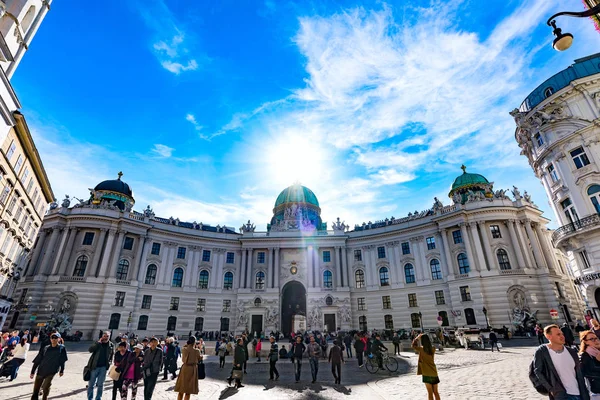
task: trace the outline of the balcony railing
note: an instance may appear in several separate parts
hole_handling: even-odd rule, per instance
[[[62,282],[83,282],[85,281],[85,277],[79,276],[60,276],[59,281]]]
[[[131,281],[127,280],[123,280],[117,279],[116,282],[116,284],[121,285],[127,285],[127,286],[131,285]]]
[[[500,274],[503,275],[517,275],[524,274],[524,271],[520,269],[510,269],[506,270],[500,270]]]
[[[594,226],[600,225],[600,214],[593,214],[566,225],[559,228],[553,233],[552,238],[553,245],[556,246],[560,240],[571,234],[580,230]]]

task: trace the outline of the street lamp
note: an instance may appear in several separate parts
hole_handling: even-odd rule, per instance
[[[600,3],[592,8],[582,12],[560,12],[553,15],[547,20],[547,25],[553,28],[553,33],[555,37],[553,44],[553,48],[558,51],[563,51],[568,49],[571,45],[573,41],[573,35],[569,33],[562,33],[562,30],[556,26],[555,18],[564,15],[574,17],[590,17],[600,13]]]
[[[422,314],[420,311],[418,314],[420,319],[421,331],[424,332],[422,318]]]
[[[485,317],[486,322],[486,326],[488,330],[490,328],[489,321],[487,315],[487,310],[484,306],[482,309],[482,311]]]

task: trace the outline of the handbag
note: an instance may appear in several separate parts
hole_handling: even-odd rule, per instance
[[[89,381],[91,378],[91,371],[89,367],[90,366],[85,366],[83,370],[83,380],[85,381]]]
[[[232,378],[235,379],[239,380],[241,381],[243,377],[243,371],[240,369],[234,369],[232,372]]]
[[[109,370],[108,374],[111,379],[115,381],[118,381],[120,377],[121,373],[116,371],[116,366],[114,365],[112,365]]]
[[[198,379],[200,380],[205,379],[206,376],[205,365],[202,360],[198,364]]]

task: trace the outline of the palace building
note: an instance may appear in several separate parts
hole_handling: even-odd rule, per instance
[[[275,200],[272,219],[264,232],[258,232],[250,221],[237,230],[228,227],[160,218],[148,207],[142,212],[133,211],[135,202],[131,188],[120,177],[97,184],[88,200],[72,204],[69,198],[49,208],[15,297],[32,297],[37,307],[11,313],[5,327],[31,327],[34,313],[39,323],[61,316],[89,339],[101,329],[163,335],[168,331],[186,335],[190,331],[261,331],[322,330],[438,328],[438,324],[451,327],[530,326],[536,319],[549,324],[551,309],[561,306],[567,322],[582,318],[581,298],[569,277],[564,256],[550,245],[552,232],[545,227],[548,222],[526,192],[497,190],[483,175],[468,173],[463,165],[463,171],[452,183],[447,206],[436,198],[430,209],[350,227],[338,220],[330,225],[321,219],[321,209],[316,194],[299,183],[284,189]]]

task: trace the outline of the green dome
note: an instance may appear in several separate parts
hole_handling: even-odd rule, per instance
[[[466,167],[462,166],[463,174],[457,177],[452,185],[451,189],[451,193],[459,189],[463,188],[467,188],[476,185],[489,185],[490,183],[485,177],[479,174],[469,173],[466,172]]]
[[[320,207],[318,201],[314,193],[309,189],[299,184],[295,184],[287,188],[282,191],[277,198],[274,208],[276,208],[286,203],[307,203],[312,205],[316,207]]]

